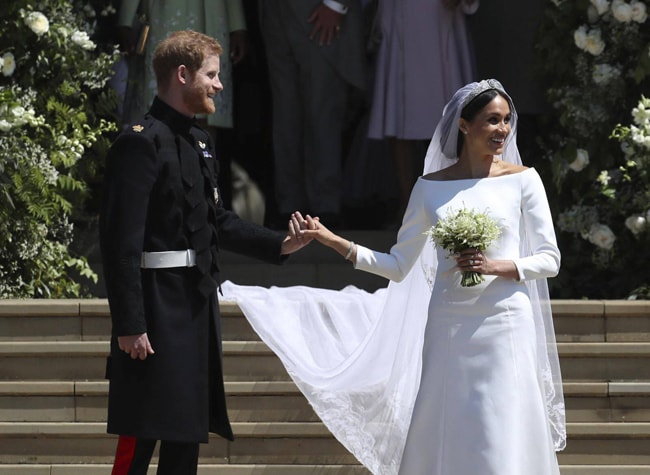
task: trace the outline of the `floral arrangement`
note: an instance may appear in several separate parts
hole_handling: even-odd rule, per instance
[[[553,295],[562,298],[608,298],[643,297],[637,290],[648,285],[647,272],[634,272],[645,253],[639,246],[646,245],[650,186],[648,182],[647,113],[649,104],[642,94],[650,90],[650,24],[647,1],[640,0],[554,0],[548,5],[537,41],[540,70],[548,86],[548,100],[553,110],[545,116],[546,122],[540,140],[555,188],[548,193],[559,232],[558,239],[563,255],[563,265],[559,276],[551,282]],[[631,110],[634,124],[620,126],[630,121]],[[606,288],[600,284],[605,281],[609,284]]]
[[[117,52],[99,50],[92,39],[97,14],[88,3],[60,0],[20,1],[4,4],[0,28],[0,297],[60,297],[79,296],[84,292],[80,281],[97,279],[84,257],[73,255],[74,222],[80,217],[89,190],[88,183],[96,174],[109,133],[117,129],[111,111],[116,104],[114,95],[107,86]]]
[[[486,212],[479,212],[472,209],[460,208],[455,211],[450,211],[425,233],[429,236],[435,245],[449,251],[450,255],[469,249],[485,250],[500,236],[501,231],[496,221]],[[463,271],[461,279],[461,286],[468,287],[477,285],[485,280],[480,273],[473,271]]]

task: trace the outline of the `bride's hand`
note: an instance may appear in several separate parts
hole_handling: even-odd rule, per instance
[[[307,214],[304,218],[299,212],[293,214],[300,224],[300,232],[303,236],[315,239],[321,243],[330,246],[340,237],[331,231],[322,223],[318,217],[313,217]]]

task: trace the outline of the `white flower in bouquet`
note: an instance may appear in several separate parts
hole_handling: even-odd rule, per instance
[[[645,3],[635,0],[630,3],[632,14],[632,20],[638,23],[644,23],[647,18],[647,11]]]
[[[628,217],[625,221],[625,225],[635,236],[642,232],[647,226],[647,221],[645,217],[637,214],[638,215],[633,215]]]
[[[35,11],[28,14],[25,18],[25,22],[30,29],[38,36],[42,36],[49,31],[49,20],[42,12]]]
[[[631,5],[622,0],[614,0],[611,7],[613,15],[615,19],[622,23],[629,23],[632,19],[632,9]]]
[[[496,221],[486,212],[480,212],[470,209],[460,208],[455,211],[450,211],[425,233],[430,237],[435,246],[445,249],[452,255],[467,249],[476,249],[482,251],[486,250],[501,234],[501,230]],[[475,286],[484,281],[483,277],[480,273],[472,271],[462,271],[461,285],[465,287]]]
[[[591,0],[591,4],[595,7],[598,14],[602,15],[608,12],[610,4],[609,0]]]
[[[616,237],[612,230],[607,225],[598,223],[591,226],[587,235],[587,239],[593,244],[603,249],[609,250],[613,247]]]
[[[14,56],[11,52],[6,52],[2,57],[2,74],[6,77],[12,76],[16,68],[16,64]]]
[[[576,172],[582,171],[589,163],[589,155],[587,150],[581,149],[577,149],[576,153],[576,157],[573,162],[568,165],[570,169]]]

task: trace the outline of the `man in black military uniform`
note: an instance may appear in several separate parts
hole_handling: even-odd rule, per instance
[[[100,225],[100,239],[106,284],[113,326],[107,374],[109,379],[108,432],[120,436],[112,475],[137,475],[146,473],[156,442],[160,441],[158,475],[188,475],[197,473],[199,443],[208,443],[208,431],[232,440],[233,436],[226,411],[221,354],[221,340],[218,301],[219,271],[218,260],[220,248],[279,263],[289,254],[306,245],[309,239],[300,237],[297,220],[290,222],[286,235],[246,222],[222,206],[217,187],[217,163],[212,142],[207,133],[196,125],[194,115],[214,113],[214,97],[222,88],[218,75],[221,46],[213,39],[197,32],[183,31],[174,33],[158,45],[153,60],[158,86],[158,94],[149,112],[142,121],[129,127],[114,142],[107,157],[105,192]]]

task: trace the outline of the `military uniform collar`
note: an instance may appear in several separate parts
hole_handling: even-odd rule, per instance
[[[195,117],[188,117],[182,114],[156,96],[150,109],[150,114],[157,119],[158,119],[165,123],[175,132],[188,132],[195,123]]]

